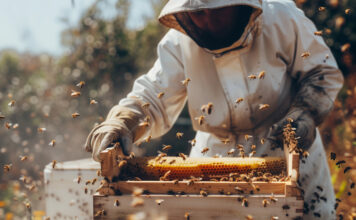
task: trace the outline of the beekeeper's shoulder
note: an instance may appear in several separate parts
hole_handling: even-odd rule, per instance
[[[182,33],[174,29],[170,29],[164,36],[161,40],[158,45],[158,50],[167,50],[171,52],[172,53],[176,54],[181,52],[181,44],[183,40],[186,40],[187,36],[186,36]]]
[[[264,25],[280,25],[285,26],[282,28],[288,28],[288,25],[292,25],[299,20],[301,16],[304,17],[304,14],[302,10],[300,10],[292,0],[266,0],[264,1],[263,2],[263,21]]]

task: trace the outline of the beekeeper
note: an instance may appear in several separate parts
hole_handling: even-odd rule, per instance
[[[183,108],[187,100],[193,127],[196,131],[196,143],[190,153],[190,157],[201,157],[224,156],[238,144],[243,144],[247,155],[251,150],[251,145],[256,144],[256,156],[284,156],[283,150],[276,145],[281,139],[281,132],[288,118],[292,118],[300,146],[311,154],[300,167],[300,186],[303,190],[305,202],[304,219],[313,219],[316,213],[320,214],[322,219],[335,219],[334,205],[335,199],[324,149],[317,126],[323,121],[332,108],[337,94],[343,83],[343,77],[333,56],[321,37],[313,34],[316,30],[315,26],[293,2],[288,0],[170,0],[162,10],[159,20],[163,25],[171,28],[158,45],[158,58],[150,71],[136,79],[132,91],[114,107],[110,111],[105,121],[93,129],[87,138],[86,149],[93,152],[93,158],[99,161],[99,153],[112,142],[120,140],[124,151],[129,152],[133,143],[139,143],[149,136],[153,138],[160,137],[170,130]],[[213,108],[211,113],[203,112],[201,107],[212,102]],[[317,193],[327,200],[320,200],[313,195],[318,185],[324,190]],[[209,146],[209,151],[204,154],[200,151]]]

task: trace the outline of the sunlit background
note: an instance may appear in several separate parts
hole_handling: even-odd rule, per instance
[[[131,88],[134,79],[149,70],[156,57],[156,45],[168,29],[158,24],[157,17],[165,1],[160,0],[12,0],[0,1],[0,165],[12,167],[7,173],[5,168],[0,170],[0,219],[11,216],[15,219],[22,219],[25,213],[24,201],[30,201],[34,210],[44,211],[43,180],[43,170],[45,165],[55,160],[59,162],[90,157],[83,149],[85,139],[94,124],[102,121],[111,107],[117,103]],[[348,0],[339,0],[320,1],[305,0],[296,2],[314,22],[319,30],[323,31],[323,37],[332,50],[345,77],[345,85],[340,94],[333,111],[321,128],[327,153],[336,152],[337,156],[335,161],[329,159],[336,196],[342,200],[337,210],[339,214],[346,214],[356,207],[356,190],[351,188],[351,183],[356,181],[356,81],[355,52],[356,32],[355,13],[356,1]],[[194,137],[186,107],[173,129],[163,137],[138,147],[137,152],[142,155],[154,155],[163,143],[174,145],[169,155],[175,155],[179,152],[189,152],[190,145],[187,141]],[[348,164],[339,168],[334,164],[340,160],[346,160]],[[184,133],[183,139],[178,142],[174,135],[179,131]],[[72,90],[82,92],[79,97],[71,97]],[[345,166],[354,168],[349,172],[343,173]],[[82,89],[76,86],[81,81],[86,82]],[[72,118],[73,113],[79,113],[80,117]],[[321,6],[326,8],[320,11]],[[23,181],[26,176],[28,181]]]

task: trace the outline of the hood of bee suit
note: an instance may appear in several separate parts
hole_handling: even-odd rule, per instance
[[[261,25],[262,0],[169,0],[162,10],[159,17],[159,22],[167,27],[175,29],[191,37],[185,30],[187,29],[180,25],[180,21],[176,19],[177,15],[182,14],[188,12],[192,12],[201,10],[206,9],[216,9],[225,7],[242,6],[250,6],[253,10],[241,36],[235,42],[230,45],[226,47],[212,50],[205,48],[208,52],[215,54],[222,54],[229,51],[239,48],[245,47],[253,41],[253,36],[259,32]]]

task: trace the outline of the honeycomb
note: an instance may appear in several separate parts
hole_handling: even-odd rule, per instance
[[[285,159],[269,157],[263,158],[256,157],[248,158],[236,158],[231,157],[223,158],[187,158],[184,160],[180,157],[170,157],[166,156],[158,159],[152,157],[140,158],[136,158],[129,160],[127,166],[122,171],[123,175],[127,177],[137,177],[143,180],[157,180],[163,177],[167,180],[180,179],[178,180],[189,179],[193,177],[207,179],[213,177],[225,176],[232,173],[239,174],[247,174],[252,172],[269,173],[273,175],[278,175],[285,171],[286,167]]]

